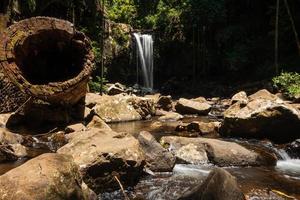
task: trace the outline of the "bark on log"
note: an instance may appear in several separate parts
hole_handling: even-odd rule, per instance
[[[89,39],[83,33],[76,31],[70,22],[53,18],[45,17],[33,17],[19,22],[9,27],[0,37],[0,66],[9,80],[19,88],[23,92],[28,95],[51,103],[67,105],[71,105],[76,103],[85,96],[87,87],[88,80],[93,68],[94,57]]]

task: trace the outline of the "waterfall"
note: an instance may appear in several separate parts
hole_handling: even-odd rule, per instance
[[[153,88],[153,41],[152,36],[148,34],[134,33],[134,36],[136,40],[137,45],[136,46],[137,56],[138,54],[137,64],[141,64],[137,68],[141,68],[143,80],[143,86],[152,90]]]

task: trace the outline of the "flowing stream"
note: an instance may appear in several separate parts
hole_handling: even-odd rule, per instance
[[[272,199],[276,200],[293,199],[300,199],[300,160],[291,158],[284,149],[269,142],[253,140],[230,139],[236,142],[249,146],[255,146],[255,148],[267,149],[277,154],[279,159],[276,166],[264,167],[226,167],[225,169],[237,178],[238,183],[248,200],[267,200]],[[212,164],[201,165],[181,164],[176,164],[172,172],[162,173],[156,173],[143,176],[135,187],[131,188],[126,188],[126,192],[131,199],[160,200],[171,200],[178,199],[186,191],[202,183],[212,169],[216,167]],[[176,127],[178,122],[171,121],[161,122],[154,118],[152,120],[118,123],[110,124],[111,128],[117,132],[121,132],[125,130],[135,136],[141,131],[148,131],[152,133],[158,141],[163,136],[170,135],[174,135],[174,127]],[[19,160],[15,162],[0,164],[0,175],[24,163],[28,159],[49,151],[54,148],[55,150],[56,143],[44,141],[48,136],[41,138],[36,138],[33,150],[29,158]],[[99,199],[106,200],[124,200],[123,193],[119,190],[116,191],[99,194]],[[217,120],[207,117],[192,117],[183,119],[184,122],[199,121],[204,121]]]
[[[152,36],[148,34],[134,33],[134,35],[136,42],[136,49],[138,57],[137,60],[137,70],[141,69],[142,73],[143,81],[143,86],[151,90],[153,89],[153,40]]]

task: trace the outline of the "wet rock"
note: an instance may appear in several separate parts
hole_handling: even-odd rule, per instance
[[[233,105],[224,112],[224,121],[220,130],[221,134],[224,136],[236,136],[254,138],[268,138],[274,141],[283,142],[287,142],[299,138],[300,120],[300,112],[291,105],[286,103],[280,99],[266,91],[267,90],[263,90],[249,96],[250,102],[246,105],[241,105],[240,101]],[[287,132],[288,129],[289,134],[282,134]]]
[[[158,109],[162,109],[163,110],[168,111],[172,110],[172,97],[170,96],[160,96],[156,104],[156,106]]]
[[[135,183],[143,170],[145,159],[139,143],[133,136],[126,134],[121,134],[105,129],[92,128],[85,131],[71,133],[67,135],[68,143],[57,151],[60,154],[64,154],[71,155],[74,159],[75,163],[79,165],[82,174],[86,183],[93,189],[98,192],[102,191],[106,188],[118,188],[119,186],[114,176],[118,176],[122,183],[126,185],[130,185]]]
[[[231,99],[231,104],[233,104],[237,102],[240,102],[242,106],[243,105],[246,105],[249,101],[248,97],[247,96],[246,92],[242,91],[234,95]]]
[[[171,136],[167,136],[161,138],[161,144],[165,145],[169,145],[169,148],[176,152],[182,147],[190,144],[194,144],[197,148],[202,149],[206,151],[209,161],[214,164],[221,166],[247,166],[272,165],[276,165],[276,159],[272,157],[275,160],[270,160],[270,158],[266,159],[261,155],[253,151],[249,150],[242,146],[236,143],[223,141],[217,139],[197,138],[191,138]]]
[[[73,124],[66,127],[65,132],[66,134],[74,132],[82,131],[86,129],[86,127],[81,123],[76,123],[78,124]]]
[[[213,170],[212,170],[204,182],[198,186],[197,186],[191,190],[186,192],[179,200],[245,200],[245,197],[243,193],[239,187],[235,177],[225,170],[221,168],[217,168]]]
[[[300,139],[298,139],[293,142],[289,144],[285,147],[285,149],[291,158],[298,159],[300,158]]]
[[[175,106],[176,112],[180,113],[181,114],[191,114],[206,115],[210,112],[211,108],[211,104],[210,106],[207,102],[202,103],[195,101],[182,98],[180,99],[179,99]]]
[[[177,121],[184,118],[183,117],[183,116],[178,113],[174,112],[163,112],[163,116],[162,116],[157,119],[160,121]]]
[[[49,142],[49,145],[48,145],[50,149],[51,150],[55,152],[58,151],[56,150],[63,146],[67,143],[67,141],[66,137],[65,132],[61,131],[57,132],[52,134],[47,138]]]
[[[151,171],[158,172],[163,172],[172,171],[173,168],[175,164],[175,158],[171,152],[161,146],[151,134],[151,133],[143,131],[138,135],[138,139],[145,154],[145,157],[147,165],[150,169]]]
[[[82,180],[81,176],[78,170],[78,166],[74,163],[71,156],[56,154],[44,154],[40,156],[28,161],[24,164],[8,172],[0,177],[0,198],[5,199],[24,200],[41,199],[74,200],[96,200],[97,198],[96,194],[89,189]]]
[[[128,121],[141,120],[142,118],[141,116],[131,104],[126,100],[131,97],[121,95],[117,95],[113,96],[103,95],[101,96],[96,94],[88,93],[86,97],[86,106],[94,110],[95,113],[103,119],[106,123],[109,122],[117,122]]]
[[[119,83],[115,83],[115,84],[110,85],[107,90],[107,94],[110,95],[115,95],[123,93],[126,91],[126,87],[123,85]]]
[[[202,145],[200,148],[195,145],[191,143],[182,147],[177,151],[176,152],[176,158],[179,159],[179,162],[183,162],[184,163],[200,165],[203,164],[208,163],[208,159],[207,154],[204,148],[202,148]]]

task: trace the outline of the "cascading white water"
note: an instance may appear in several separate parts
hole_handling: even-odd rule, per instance
[[[134,33],[134,36],[136,40],[137,45],[136,50],[137,50],[138,58],[137,63],[140,63],[140,67],[142,71],[143,82],[143,86],[152,90],[153,88],[153,40],[152,36],[148,34]]]
[[[278,160],[277,163],[276,168],[279,170],[285,172],[283,173],[287,173],[291,176],[294,176],[294,178],[300,178],[299,176],[300,172],[300,159],[294,159],[290,157],[286,151],[282,149],[278,149],[274,148],[274,149],[279,156],[280,154],[281,160]]]

